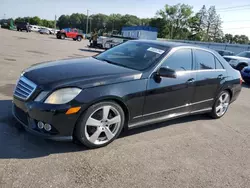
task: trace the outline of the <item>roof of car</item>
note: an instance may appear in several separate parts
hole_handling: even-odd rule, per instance
[[[172,48],[182,46],[198,47],[201,47],[199,46],[198,46],[186,43],[172,42],[167,41],[153,40],[134,40],[138,42],[142,42],[149,43],[159,45],[170,47]],[[202,46],[201,48],[203,48]]]

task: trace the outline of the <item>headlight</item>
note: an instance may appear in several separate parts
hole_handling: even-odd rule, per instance
[[[82,90],[78,88],[63,88],[65,89],[60,89],[55,91],[50,95],[49,96],[45,101],[44,103],[53,104],[64,104],[69,102],[75,98]]]
[[[231,60],[230,59],[229,64],[238,64],[239,60]]]

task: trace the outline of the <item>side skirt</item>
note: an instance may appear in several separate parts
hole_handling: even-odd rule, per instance
[[[209,112],[213,109],[211,108],[207,108],[203,109],[195,111],[190,112],[176,113],[171,114],[159,117],[146,120],[142,120],[142,121],[130,124],[128,124],[128,128],[131,129],[139,127],[148,125],[150,124],[162,122],[168,120],[175,119],[177,118],[186,116],[191,115],[200,114],[204,113]]]

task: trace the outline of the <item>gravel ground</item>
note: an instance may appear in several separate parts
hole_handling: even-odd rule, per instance
[[[86,47],[88,41],[76,42],[72,40],[59,40],[54,36],[43,35],[32,33],[9,31],[0,29],[0,130],[0,187],[42,187],[46,188],[51,187],[107,187],[111,188],[124,187],[191,187],[219,187],[246,188],[250,187],[250,98],[250,88],[243,84],[243,89],[237,101],[233,103],[225,116],[218,120],[213,120],[204,115],[192,116],[136,129],[124,133],[110,145],[101,149],[90,150],[70,142],[56,142],[42,139],[24,132],[12,117],[11,112],[11,98],[14,85],[22,70],[33,64],[45,61],[76,57],[76,58],[94,55],[95,51],[90,53]]]

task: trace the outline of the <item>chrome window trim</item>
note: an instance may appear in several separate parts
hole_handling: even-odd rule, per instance
[[[210,98],[212,99],[208,99],[196,102],[183,105],[172,108],[167,109],[155,112],[150,113],[143,115],[133,117],[133,119],[136,119],[141,117],[145,117],[147,116],[161,113],[173,110],[186,107],[195,105],[200,104],[205,102],[209,102],[214,100],[214,98]]]
[[[150,73],[148,78],[151,78],[152,74],[158,70],[161,65],[162,65],[165,60],[175,52],[178,50],[183,49],[188,49],[193,50],[193,49],[205,51],[210,53],[215,56],[214,57],[218,59],[216,54],[212,51],[208,50],[210,49],[199,48],[201,47],[187,46],[178,46],[180,47],[175,47],[171,49],[167,55],[161,60],[151,73]],[[205,69],[203,70],[196,70],[180,71],[176,71],[177,73],[179,72],[183,72],[187,73],[190,72],[206,72],[210,71],[208,72],[215,71],[213,72],[220,71],[227,71],[224,69]],[[193,61],[194,63],[194,58]],[[218,61],[220,62],[219,59]]]

